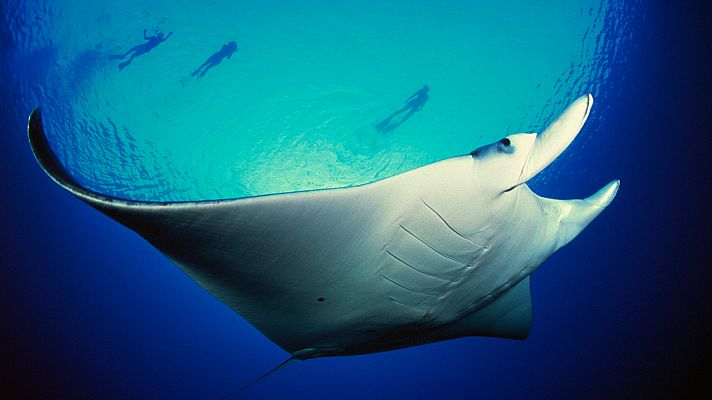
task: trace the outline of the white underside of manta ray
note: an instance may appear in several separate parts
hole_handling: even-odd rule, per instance
[[[39,110],[32,112],[28,128],[31,145],[38,162],[53,180],[80,199],[141,235],[202,286],[297,359],[378,352],[465,336],[527,337],[531,324],[529,277],[547,258],[578,235],[615,197],[620,181],[613,181],[585,200],[557,200],[539,197],[525,183],[549,164],[573,141],[587,118],[594,99],[589,95],[577,99],[541,134],[515,134],[462,156],[447,159],[392,177],[357,187],[289,193],[227,200],[165,203],[124,200],[96,193],[78,185],[58,161],[46,139]]]

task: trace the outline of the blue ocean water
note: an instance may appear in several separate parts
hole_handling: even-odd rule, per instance
[[[587,125],[566,153],[532,183],[537,194],[563,198],[584,197],[614,178],[623,180],[619,198],[578,239],[551,258],[532,278],[534,327],[527,341],[469,338],[367,356],[321,359],[291,364],[245,394],[244,398],[614,398],[667,396],[704,391],[703,380],[710,377],[710,276],[704,266],[710,258],[710,167],[704,156],[710,144],[710,10],[704,3],[681,5],[636,1],[516,2],[419,1],[363,2],[214,1],[208,5],[184,1],[63,2],[6,0],[1,4],[0,47],[3,203],[2,212],[2,361],[5,392],[31,398],[216,398],[244,384],[289,356],[198,286],[140,238],[62,191],[36,165],[25,136],[26,118],[34,107],[41,107],[50,140],[61,161],[79,182],[99,192],[139,200],[191,200],[225,198],[363,184],[468,151],[510,133],[539,131],[573,99],[590,91],[597,100]],[[424,83],[431,87],[425,106],[391,132],[375,128]],[[116,56],[143,42],[145,34],[174,34],[121,70]],[[190,74],[229,40],[240,48],[200,78]]]

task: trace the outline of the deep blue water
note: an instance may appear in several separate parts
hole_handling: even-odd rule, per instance
[[[351,5],[310,2],[215,2],[213,7],[177,2],[53,2],[4,0],[0,5],[0,111],[3,190],[0,293],[2,391],[33,398],[217,398],[285,360],[288,355],[192,281],[143,240],[61,190],[37,166],[26,139],[25,121],[33,107],[43,107],[51,142],[62,161],[80,182],[98,191],[136,199],[179,200],[230,197],[365,183],[467,151],[511,132],[540,130],[570,100],[589,91],[597,98],[590,121],[566,154],[532,184],[538,194],[566,198],[586,196],[613,178],[622,179],[621,191],[611,206],[574,241],[542,265],[532,278],[534,325],[528,340],[467,338],[374,355],[295,362],[244,394],[246,398],[649,398],[709,392],[712,282],[707,265],[712,258],[712,169],[707,154],[712,144],[712,57],[711,10],[704,2],[672,5],[667,2],[584,1],[555,7],[548,3],[396,2]],[[432,88],[425,107],[391,133],[379,132],[372,127],[425,82]],[[122,70],[108,57],[140,43],[143,29],[175,34]],[[241,48],[199,79],[189,74],[229,39]]]

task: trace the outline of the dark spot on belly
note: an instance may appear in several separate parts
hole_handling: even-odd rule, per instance
[[[325,300],[325,298],[324,297],[320,297],[316,300],[319,302],[324,302]]]

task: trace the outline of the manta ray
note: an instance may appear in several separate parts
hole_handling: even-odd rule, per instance
[[[59,185],[93,207],[139,234],[164,254],[198,284],[253,325],[268,338],[299,360],[328,356],[342,356],[379,352],[467,336],[486,336],[523,339],[529,335],[532,319],[530,276],[552,254],[572,240],[611,203],[621,183],[615,179],[586,199],[558,200],[537,196],[526,183],[549,164],[576,138],[590,112],[594,99],[590,94],[577,99],[540,134],[516,133],[467,153],[361,186],[207,201],[161,202],[128,200],[98,193],[81,186],[59,161],[47,141],[39,108],[31,113],[27,130],[34,155],[45,172]]]

